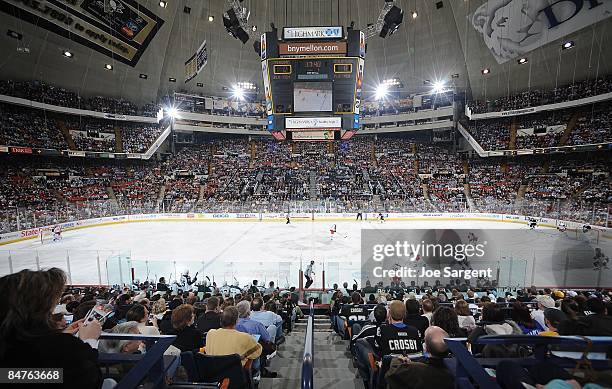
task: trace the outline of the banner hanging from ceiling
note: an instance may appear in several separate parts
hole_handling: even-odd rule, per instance
[[[558,39],[612,16],[612,1],[604,0],[488,0],[478,7],[471,18],[472,25],[482,37],[486,45],[499,64],[509,61]]]
[[[185,83],[186,83],[197,76],[205,66],[207,63],[208,54],[207,53],[207,43],[205,39],[197,50],[185,63]]]
[[[34,1],[12,0],[0,0],[0,10],[8,14],[65,37],[131,66],[135,66],[143,53],[165,21],[134,0],[115,0],[107,2],[102,0],[40,0]]]

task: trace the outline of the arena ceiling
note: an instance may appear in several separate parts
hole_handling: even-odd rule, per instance
[[[404,22],[397,33],[386,39],[371,37],[367,42],[366,69],[366,93],[371,92],[382,79],[398,76],[404,86],[402,91],[409,93],[427,91],[430,87],[424,84],[425,80],[444,80],[476,97],[495,97],[530,88],[551,87],[594,76],[610,74],[612,69],[612,18],[612,0],[562,0],[571,3],[582,3],[585,8],[600,3],[599,8],[604,10],[602,20],[578,29],[521,55],[529,59],[527,64],[519,65],[515,58],[499,64],[476,25],[483,31],[502,31],[506,20],[495,17],[506,7],[522,6],[523,23],[532,31],[538,24],[524,22],[533,16],[528,7],[545,7],[555,2],[551,0],[399,0],[395,3],[404,10]],[[158,0],[134,0],[163,21],[133,67],[49,30],[41,22],[36,25],[24,20],[23,15],[6,5],[29,3],[15,0],[0,0],[0,21],[3,28],[23,35],[21,41],[4,32],[0,36],[0,79],[41,79],[88,95],[92,94],[126,98],[143,103],[153,101],[159,96],[176,90],[221,96],[237,81],[251,81],[261,87],[261,73],[259,59],[252,48],[252,40],[245,45],[228,35],[223,27],[222,13],[229,8],[226,0],[167,0],[167,8],[161,8]],[[250,24],[258,25],[258,32],[268,30],[271,22],[278,26],[339,25],[348,26],[352,20],[360,30],[376,20],[384,0],[244,0],[243,4],[251,11]],[[184,84],[184,63],[196,50],[204,39],[208,43],[208,63],[201,73],[188,83]],[[523,37],[503,36],[505,54],[513,49]],[[91,0],[40,0],[40,3],[91,3]],[[576,46],[570,50],[560,50],[561,42],[573,40]],[[63,50],[71,50],[74,58],[67,58],[62,55]],[[105,64],[112,64],[113,71],[104,70]],[[482,68],[490,68],[490,74],[482,75]],[[139,79],[141,73],[147,75],[148,79]],[[213,23],[208,20],[209,14],[215,17]],[[416,11],[418,16],[412,19],[411,12]]]

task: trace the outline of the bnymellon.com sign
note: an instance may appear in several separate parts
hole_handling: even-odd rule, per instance
[[[500,64],[516,58],[533,50],[612,16],[612,1],[608,0],[488,0],[478,7],[472,16],[472,25],[481,35],[486,45]]]
[[[21,19],[75,41],[131,66],[135,66],[142,54],[164,22],[150,10],[133,0],[115,0],[108,2],[101,0],[0,0],[0,10]]]

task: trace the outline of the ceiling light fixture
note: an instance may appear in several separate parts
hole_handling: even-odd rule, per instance
[[[159,1],[159,6],[162,8],[166,8],[167,6],[167,1]]]
[[[105,64],[104,67],[107,70],[113,70],[113,66],[110,64]]]
[[[214,20],[214,16],[213,15],[209,15],[208,17],[208,21],[211,22],[215,21]]]
[[[522,65],[528,63],[528,59],[523,57],[523,58],[518,59],[517,63]]]
[[[64,50],[62,54],[64,54],[62,55],[68,58],[72,58],[74,56],[73,53],[67,50]]]
[[[481,73],[484,75],[486,75],[490,73],[490,69],[489,68],[485,68],[481,70]]]
[[[565,50],[573,48],[575,44],[574,43],[573,41],[567,41],[562,44],[562,49]]]

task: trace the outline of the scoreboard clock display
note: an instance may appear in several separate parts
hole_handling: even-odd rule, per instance
[[[304,60],[296,61],[296,80],[324,80],[331,79],[333,72],[330,60],[318,59],[306,59]]]
[[[352,57],[309,57],[305,58],[291,58],[267,59],[270,86],[273,114],[291,115],[295,113],[320,112],[333,112],[339,114],[355,114],[356,105],[358,58]],[[320,103],[315,105],[312,96]]]

